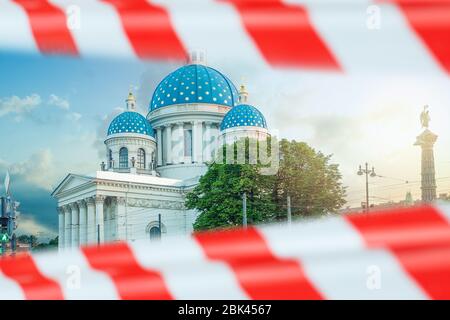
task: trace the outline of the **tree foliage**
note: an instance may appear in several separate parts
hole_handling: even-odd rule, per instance
[[[271,221],[275,213],[275,205],[272,199],[272,192],[274,177],[260,174],[261,164],[248,164],[248,158],[250,147],[247,139],[245,142],[245,150],[246,164],[227,164],[214,162],[209,165],[207,173],[201,177],[199,183],[192,192],[188,193],[186,200],[186,208],[199,210],[200,214],[194,225],[194,230],[200,230],[231,227],[241,225],[243,220],[243,194],[247,193],[247,218],[249,223],[258,223]],[[234,159],[237,159],[237,149],[233,146],[225,146],[223,151],[230,147],[234,148]]]
[[[292,214],[294,215],[311,216],[334,212],[345,204],[345,189],[342,185],[341,181],[342,177],[339,171],[337,164],[330,163],[331,155],[325,155],[315,150],[303,142],[290,141],[283,139],[280,143],[280,153],[282,155],[274,189],[274,201],[276,202],[279,216],[284,216],[286,211],[286,199],[288,194],[291,198]]]
[[[290,195],[293,215],[313,216],[335,211],[345,203],[344,197],[345,191],[342,185],[338,165],[330,163],[331,157],[315,151],[305,143],[301,142],[282,140],[279,144],[281,155],[279,170],[273,175],[261,175],[262,165],[258,162],[254,164],[248,164],[249,144],[247,138],[246,143],[246,164],[226,164],[213,162],[208,166],[208,170],[205,175],[201,177],[199,184],[186,196],[186,208],[199,210],[199,215],[194,225],[195,230],[232,227],[242,225],[242,197],[245,191],[247,195],[247,208],[248,224],[286,219],[286,196]],[[236,145],[224,148],[234,147],[234,160],[236,160]]]
[[[39,242],[37,237],[34,235],[28,235],[24,234],[17,237],[17,241],[23,243],[29,244],[30,245],[30,249],[34,251],[42,250],[57,249],[58,245],[58,236],[52,239],[50,239],[48,243],[43,242]]]

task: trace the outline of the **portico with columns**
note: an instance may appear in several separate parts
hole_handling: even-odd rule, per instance
[[[192,225],[196,217],[196,211],[184,209],[184,195],[194,186],[179,180],[156,177],[149,175],[136,175],[105,171],[97,171],[95,176],[85,176],[69,174],[54,191],[53,195],[58,201],[59,233],[59,246],[60,250],[86,245],[106,242],[143,240],[158,239],[158,232],[162,238],[168,235],[178,235],[189,234],[193,231]]]

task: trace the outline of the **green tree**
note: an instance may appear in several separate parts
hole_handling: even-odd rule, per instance
[[[233,164],[213,163],[209,165],[207,173],[201,177],[198,185],[186,196],[186,208],[199,210],[200,214],[194,224],[194,230],[200,230],[238,226],[242,224],[242,196],[245,191],[248,196],[247,205],[248,223],[255,223],[267,222],[286,219],[286,197],[290,195],[293,215],[309,217],[334,212],[344,204],[345,189],[342,185],[340,172],[337,164],[330,163],[331,155],[325,155],[316,151],[304,142],[290,141],[284,139],[279,144],[281,157],[278,171],[273,176],[261,174],[262,164]],[[248,161],[249,142],[247,138],[245,156]],[[237,159],[236,144],[234,144],[234,159]]]
[[[37,244],[34,248],[34,251],[44,251],[57,249],[58,245],[58,237],[54,237],[56,238],[50,239],[48,243],[41,242]]]
[[[52,239],[50,239],[48,243],[43,242],[39,242],[36,236],[32,235],[26,235],[24,234],[17,237],[17,241],[23,243],[29,244],[31,249],[31,250],[36,251],[44,250],[55,249],[58,247],[58,236]]]
[[[33,235],[25,235],[25,234],[17,237],[17,241],[20,242],[29,244],[32,248],[36,246],[38,244],[37,237]]]
[[[247,195],[247,218],[249,223],[258,223],[272,221],[275,211],[275,205],[272,199],[272,193],[274,181],[274,176],[266,176],[260,174],[261,165],[257,164],[226,164],[213,162],[209,165],[207,173],[201,177],[199,183],[192,192],[188,193],[186,200],[186,207],[190,209],[197,209],[200,213],[194,225],[194,230],[201,230],[217,228],[224,228],[242,225],[243,218],[242,209],[242,197],[245,192]],[[249,145],[248,140],[245,141],[246,151],[245,155],[248,163]],[[235,147],[234,152],[235,160],[237,157],[237,153],[236,146],[226,146],[226,148]]]
[[[274,200],[277,206],[278,218],[286,216],[286,201],[287,195],[290,195],[293,215],[310,217],[322,214],[334,212],[345,204],[345,189],[342,185],[340,172],[337,164],[330,163],[331,155],[325,155],[316,151],[304,142],[290,141],[283,139],[280,143],[280,147],[281,159],[274,190]]]

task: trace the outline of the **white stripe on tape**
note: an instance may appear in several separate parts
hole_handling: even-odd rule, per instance
[[[271,248],[278,254],[282,256],[292,256],[299,253],[311,255],[324,255],[342,251],[359,250],[364,248],[363,240],[344,219],[335,217],[322,220],[316,220],[292,224],[292,227],[273,226],[263,227],[258,229],[268,241]]]
[[[233,273],[225,263],[209,261],[193,238],[180,238],[176,238],[168,239],[161,243],[155,245],[149,250],[148,242],[143,242],[129,243],[139,264],[145,268],[149,268],[161,272],[164,280],[168,287],[171,294],[177,299],[247,299],[247,297],[239,285]]]
[[[441,201],[436,203],[435,207],[443,216],[450,224],[450,203]]]
[[[62,9],[66,13],[67,24],[79,51],[82,56],[88,56],[136,57],[124,31],[119,16],[111,5],[97,0],[82,0],[74,2],[73,0],[49,0],[55,5]]]
[[[119,298],[114,285],[109,276],[104,273],[91,268],[83,253],[79,249],[67,250],[58,254],[45,253],[32,256],[38,268],[45,276],[58,282],[63,292],[65,299],[95,299],[110,300]]]
[[[0,269],[0,300],[21,300],[25,299],[25,297],[22,290],[18,284],[14,281],[4,275]]]
[[[239,15],[230,4],[224,3],[214,0],[197,0],[193,2],[182,0],[156,0],[151,2],[159,4],[167,8],[174,27],[184,46],[190,50],[205,50],[207,53],[207,63],[214,66],[219,61],[224,61],[226,58],[232,60],[235,67],[242,65],[247,70],[254,68],[264,68],[269,67],[251,38],[246,32],[240,19]]]
[[[2,50],[7,50],[30,51],[33,53],[38,53],[39,51],[36,45],[26,13],[22,8],[22,7],[8,0],[0,0],[0,44]]]
[[[360,3],[352,2],[347,4],[337,3],[313,3],[308,1],[305,5],[312,20],[312,23],[342,65],[345,72],[368,72],[380,70],[411,73],[422,72],[436,74],[444,74],[439,65],[409,25],[404,16],[395,5],[387,4],[376,5],[371,1],[364,1]],[[284,0],[290,3],[304,3],[304,0]]]
[[[262,233],[274,254],[280,257],[297,259],[303,267],[308,278],[317,289],[328,299],[423,299],[427,297],[402,268],[398,262],[389,251],[381,250],[374,250],[366,248],[358,232],[342,218],[335,218],[321,222],[309,223],[288,228],[261,229]]]
[[[390,252],[385,250],[375,249],[367,249],[367,250],[340,252],[321,257],[317,256],[304,256],[300,254],[299,257],[309,278],[314,284],[324,295],[328,299],[426,299],[426,295],[415,283],[409,276]]]

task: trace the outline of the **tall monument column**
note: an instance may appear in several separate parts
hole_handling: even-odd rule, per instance
[[[420,118],[422,126],[425,130],[418,136],[416,141],[414,145],[420,146],[422,150],[421,163],[421,184],[422,202],[433,202],[436,198],[436,187],[435,172],[434,155],[433,146],[436,141],[438,136],[432,132],[428,129],[430,120],[428,106],[425,106]]]

